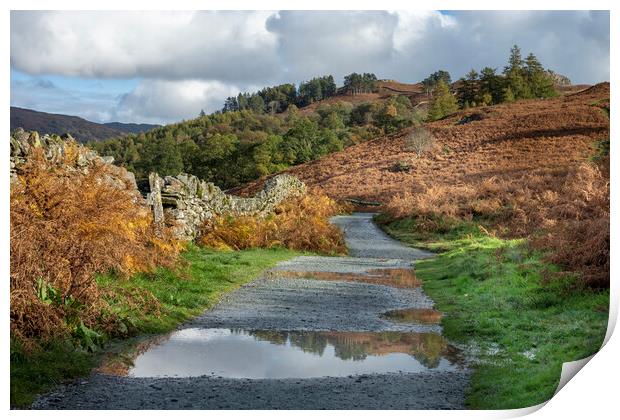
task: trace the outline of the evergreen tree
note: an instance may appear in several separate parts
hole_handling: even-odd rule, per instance
[[[461,104],[463,105],[467,103],[469,107],[470,106],[475,106],[477,101],[478,87],[478,81],[479,75],[476,70],[472,69],[465,77],[461,79],[460,85],[457,91],[457,95]]]
[[[422,83],[425,89],[427,94],[432,94],[439,81],[443,81],[447,85],[451,85],[451,77],[448,71],[442,70],[438,70],[422,81]]]
[[[264,101],[262,97],[258,95],[252,95],[249,100],[248,103],[248,108],[254,112],[254,113],[261,114],[263,113],[265,109],[265,105]]]
[[[439,80],[435,88],[434,96],[429,108],[428,117],[430,121],[437,120],[458,110],[458,104],[456,98],[451,93],[448,86],[443,80]]]
[[[515,101],[515,97],[513,92],[510,86],[508,86],[503,89],[502,97],[502,101],[505,102],[513,102]]]
[[[545,70],[537,58],[533,53],[530,53],[525,61],[525,69],[524,69],[532,96],[536,98],[544,98],[557,95],[551,75],[547,72]]]
[[[520,49],[516,44],[511,49],[508,65],[504,68],[504,72],[507,87],[509,87],[513,94],[515,99],[525,99],[531,97],[531,92],[527,82]]]
[[[481,70],[480,75],[480,91],[484,97],[484,95],[490,95],[491,99],[490,98],[489,104],[495,104],[499,103],[503,101],[503,97],[502,82],[500,78],[496,73],[496,69],[488,67],[486,67]]]

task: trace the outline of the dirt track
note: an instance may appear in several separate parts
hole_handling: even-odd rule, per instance
[[[421,337],[439,337],[442,328],[437,324],[393,322],[381,316],[388,310],[411,308],[431,308],[433,303],[418,287],[393,287],[385,277],[373,277],[373,273],[404,273],[415,259],[431,256],[426,252],[406,247],[388,237],[373,224],[371,214],[356,214],[351,216],[339,216],[333,221],[344,229],[351,256],[346,258],[328,257],[301,257],[282,263],[264,277],[256,280],[230,294],[214,308],[180,328],[241,328],[249,330],[290,331],[323,331],[328,335],[341,331],[354,332],[365,339],[372,332],[419,333]],[[248,409],[363,409],[462,409],[469,374],[444,348],[441,354],[455,363],[455,368],[446,371],[430,367],[418,373],[389,373],[301,379],[237,379],[208,376],[181,378],[150,378],[122,377],[97,374],[38,399],[32,407],[40,409],[207,409],[225,408]],[[359,280],[365,277],[385,284],[371,284]],[[398,277],[397,281],[410,281],[414,279]],[[426,352],[424,341],[418,351]],[[381,353],[385,348],[372,350]]]

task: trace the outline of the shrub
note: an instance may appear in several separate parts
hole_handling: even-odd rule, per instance
[[[435,140],[431,133],[427,129],[423,127],[415,127],[405,139],[405,151],[414,151],[419,158],[425,152],[431,149],[435,145]]]
[[[546,234],[532,242],[539,248],[551,250],[547,257],[548,260],[559,265],[568,271],[581,273],[580,280],[583,284],[596,287],[608,287],[610,272],[610,193],[609,178],[603,173],[607,169],[604,164],[602,168],[591,164],[582,164],[568,178],[557,201],[549,210],[547,218],[553,220]]]
[[[344,253],[346,249],[342,232],[335,226],[329,223],[329,217],[338,213],[340,209],[336,202],[317,190],[315,190],[301,197],[281,203],[272,214],[265,217],[255,216],[219,216],[204,224],[199,242],[204,246],[221,249],[233,249],[237,250],[258,247],[271,247],[280,246],[298,250],[315,251],[325,253]]]
[[[117,320],[105,303],[105,291],[100,289],[95,280],[95,274],[112,270],[124,277],[136,272],[153,270],[157,265],[172,265],[181,247],[164,232],[157,236],[151,223],[151,214],[147,206],[140,203],[134,191],[122,188],[110,181],[113,176],[108,165],[95,163],[83,172],[70,165],[71,156],[77,155],[78,145],[71,145],[65,162],[49,162],[41,149],[36,149],[20,170],[19,181],[11,185],[10,200],[10,265],[11,335],[27,344],[36,338],[45,341],[55,337],[72,335],[88,346],[99,338],[95,330],[113,332]]]

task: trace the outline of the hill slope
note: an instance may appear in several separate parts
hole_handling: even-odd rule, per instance
[[[418,158],[408,147],[411,129],[356,145],[318,160],[290,168],[286,172],[296,175],[308,185],[320,187],[335,199],[355,199],[380,203],[380,210],[388,215],[388,220],[414,218],[414,232],[445,232],[462,223],[474,223],[481,231],[502,237],[527,238],[533,246],[549,251],[546,258],[569,272],[579,273],[580,283],[598,287],[607,287],[609,283],[610,207],[609,202],[609,83],[601,83],[581,92],[544,100],[531,100],[461,111],[424,126],[435,138],[434,147]],[[260,186],[259,181],[234,191],[241,194],[250,193]]]
[[[530,100],[460,111],[442,120],[425,125],[435,138],[434,150],[420,158],[406,148],[405,139],[411,129],[365,142],[305,164],[293,167],[285,171],[299,177],[309,185],[322,187],[330,196],[339,199],[355,198],[386,203],[395,196],[407,192],[416,192],[429,185],[476,182],[491,177],[516,177],[542,169],[563,168],[587,161],[593,153],[593,143],[609,135],[609,119],[600,107],[609,103],[609,83],[603,83],[578,93],[545,100]],[[260,181],[235,190],[241,194],[250,193],[259,187]],[[411,170],[397,171],[393,168],[400,162],[411,164]]]
[[[144,132],[152,129],[158,127],[158,125],[145,124],[129,124],[114,122],[102,124],[91,122],[79,117],[59,114],[52,114],[16,107],[10,107],[10,125],[11,131],[19,127],[23,128],[27,131],[38,131],[39,133],[63,135],[68,132],[75,138],[82,143],[110,138],[132,133]]]

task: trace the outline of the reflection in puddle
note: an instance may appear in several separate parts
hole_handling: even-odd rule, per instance
[[[442,336],[432,333],[410,333],[388,332],[378,333],[360,332],[293,332],[190,328],[173,333],[168,340],[138,355],[127,375],[135,377],[190,377],[208,375],[235,378],[303,378],[329,376],[344,376],[358,374],[397,372],[422,372],[428,369],[445,370],[459,369],[455,353]]]
[[[392,310],[385,313],[383,316],[393,321],[407,323],[422,323],[435,324],[440,322],[442,318],[442,313],[438,311],[431,309],[409,308],[410,309]]]
[[[301,278],[321,280],[361,282],[375,284],[387,285],[399,288],[410,288],[419,287],[421,283],[416,277],[413,269],[401,268],[391,268],[389,269],[372,269],[362,273],[340,272],[308,271],[273,271],[271,274],[276,277],[285,278]]]

